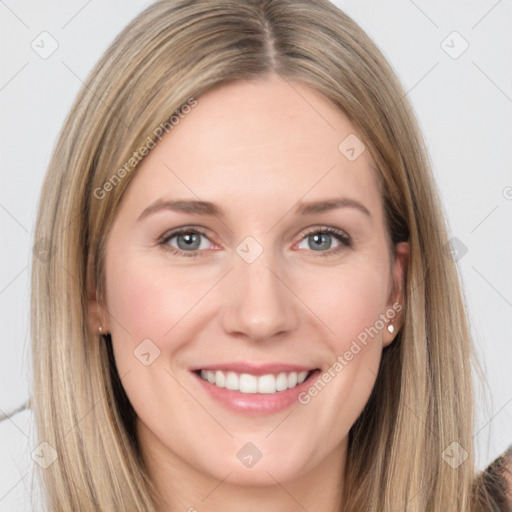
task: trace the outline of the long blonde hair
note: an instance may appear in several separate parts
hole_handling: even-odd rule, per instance
[[[275,72],[291,83],[300,82],[320,91],[346,114],[371,152],[378,169],[392,243],[409,240],[410,256],[405,289],[404,323],[394,342],[384,351],[377,382],[365,410],[350,431],[345,490],[346,512],[479,511],[474,487],[472,349],[456,268],[445,248],[448,240],[422,137],[402,86],[380,51],[356,23],[327,0],[160,0],[151,5],[123,30],[90,73],[60,133],[42,189],[35,240],[47,246],[46,257],[34,256],[32,280],[32,326],[34,373],[33,405],[39,439],[54,447],[59,458],[41,474],[51,512],[88,511],[155,511],[156,492],[144,469],[133,426],[134,414],[117,373],[108,336],[101,338],[87,326],[88,292],[95,285],[100,298],[104,296],[104,245],[124,192],[137,169],[130,169],[105,192],[104,185],[137,151],[154,133],[180,107],[215,86],[236,80],[260,78]],[[443,459],[443,452],[453,443],[468,459],[455,469]]]

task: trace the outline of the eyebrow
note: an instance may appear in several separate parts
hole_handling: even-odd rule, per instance
[[[209,201],[191,200],[165,200],[159,199],[146,208],[136,220],[139,221],[158,211],[167,210],[178,212],[209,216],[216,216],[220,218],[224,218],[228,215],[223,208]],[[295,211],[295,215],[310,215],[347,207],[356,209],[371,218],[370,211],[361,203],[355,200],[348,198],[334,198],[330,199],[308,202],[299,201]]]

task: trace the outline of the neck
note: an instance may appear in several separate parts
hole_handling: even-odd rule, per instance
[[[346,443],[336,449],[316,467],[305,473],[298,472],[296,478],[284,480],[261,467],[254,466],[251,470],[257,484],[240,483],[236,471],[227,469],[223,478],[217,478],[202,471],[157,442],[147,430],[139,425],[139,436],[147,472],[158,494],[157,512],[216,512],[220,509],[224,512],[260,512],[265,509],[274,512],[288,512],[320,510],[327,512],[342,512],[341,495],[346,453]]]

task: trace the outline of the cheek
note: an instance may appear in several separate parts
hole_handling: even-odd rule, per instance
[[[342,267],[336,272],[330,271],[324,280],[313,279],[306,286],[317,291],[310,295],[311,308],[329,329],[332,336],[328,336],[332,348],[338,354],[347,350],[352,341],[367,329],[374,326],[380,315],[385,312],[388,292],[388,271],[385,264],[359,264]],[[318,282],[324,282],[323,286],[318,287]]]
[[[144,416],[144,411],[152,405],[148,395],[158,402],[157,394],[161,392],[165,394],[173,385],[167,372],[180,364],[182,351],[192,340],[200,322],[205,301],[199,302],[215,282],[211,272],[176,270],[160,260],[156,263],[146,256],[125,250],[123,259],[113,257],[107,261],[107,298],[113,347],[117,369],[120,376],[129,376],[122,381],[130,400],[138,413]]]
[[[111,266],[107,270],[108,279],[107,288],[107,301],[113,330],[118,330],[121,325],[125,332],[120,334],[124,337],[128,331],[133,340],[148,338],[157,340],[168,339],[166,335],[186,314],[201,296],[203,292],[200,279],[190,279],[190,274],[186,272],[172,272],[167,268],[149,263],[142,257],[134,257],[117,263],[113,261]]]
[[[334,409],[319,409],[317,418],[320,424],[341,424],[340,429],[348,429],[358,416],[365,404],[373,387],[378,370],[382,351],[382,333],[385,326],[380,316],[386,312],[389,280],[387,262],[373,258],[370,260],[361,259],[356,263],[340,267],[335,273],[331,269],[321,288],[316,288],[316,293],[310,296],[311,308],[327,327],[325,341],[331,355],[330,359],[322,369],[330,374],[324,376],[328,382],[326,391],[321,391],[324,398],[316,402],[315,408],[326,398],[344,409],[346,416],[337,416]],[[314,389],[312,395],[317,396]]]
[[[198,280],[190,278],[190,274],[183,272],[172,272],[160,264],[156,265],[143,256],[125,250],[123,259],[113,257],[106,265],[107,279],[107,299],[115,360],[117,369],[128,397],[138,416],[169,425],[171,420],[164,417],[163,410],[177,410],[190,400],[180,389],[167,372],[170,368],[169,364],[189,338],[175,335],[182,329],[187,328],[187,313],[198,300],[203,292]]]

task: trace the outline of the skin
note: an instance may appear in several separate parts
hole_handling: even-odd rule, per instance
[[[101,308],[91,299],[91,328],[111,332],[117,368],[127,394],[137,414],[137,432],[147,468],[161,494],[160,510],[251,511],[342,510],[341,489],[349,430],[364,408],[375,382],[383,348],[393,341],[402,319],[398,313],[393,320],[394,334],[383,328],[308,405],[296,404],[282,412],[266,415],[244,415],[226,409],[209,398],[188,369],[193,366],[236,361],[294,363],[327,370],[350,347],[353,340],[398,301],[409,249],[405,242],[390,249],[382,201],[370,152],[366,150],[354,161],[350,161],[337,149],[341,141],[356,131],[345,116],[320,94],[301,84],[291,85],[274,75],[261,80],[223,85],[198,98],[198,106],[144,158],[125,194],[106,245],[106,294]],[[143,211],[157,199],[210,200],[226,210],[226,218],[161,210],[136,221]],[[157,243],[161,236],[181,226],[204,228],[198,256],[175,255]],[[298,201],[312,201],[337,197],[349,198],[364,205],[369,215],[351,206],[306,216],[293,213]],[[319,251],[305,230],[314,227],[319,232],[328,225],[343,231],[353,240],[350,248],[328,234]],[[251,264],[240,257],[235,249],[249,235],[263,247],[263,253]],[[161,354],[147,367],[132,354],[144,338],[157,345]],[[263,456],[252,468],[245,467],[235,455],[248,442],[255,444]],[[182,235],[166,242],[175,248],[184,246]]]

